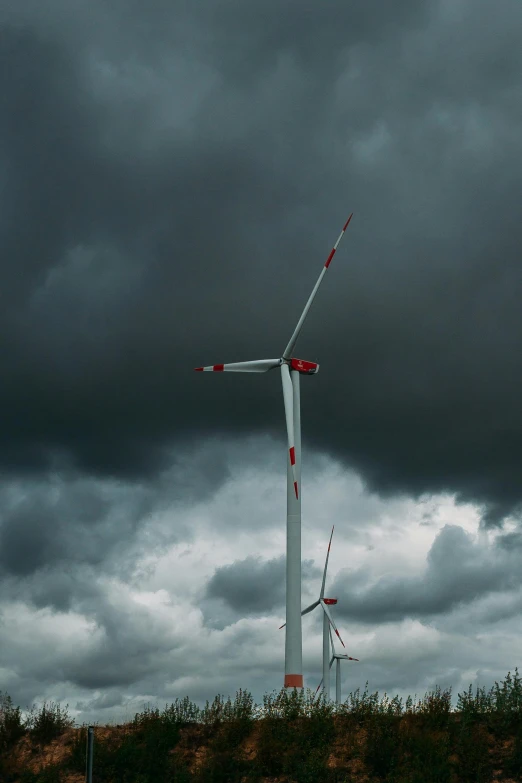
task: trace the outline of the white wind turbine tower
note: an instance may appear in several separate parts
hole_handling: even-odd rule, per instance
[[[330,667],[329,663],[330,655],[330,644],[331,626],[334,630],[344,648],[344,644],[330,612],[328,606],[337,604],[337,598],[324,598],[327,572],[329,557],[334,529],[333,525],[328,546],[319,598],[312,604],[300,612],[302,616],[309,613],[319,606],[321,606],[323,613],[323,677],[321,681],[326,698],[329,700],[330,696]],[[280,628],[286,627],[284,623]]]
[[[343,660],[359,661],[359,659],[351,657],[345,654],[336,653],[334,643],[333,636],[330,628],[330,637],[332,649],[332,656],[327,670],[330,670],[335,659],[336,663],[336,704],[341,704],[341,684],[340,661]],[[321,687],[324,677],[323,673],[323,677],[316,690],[316,695]]]
[[[281,373],[288,442],[287,481],[287,547],[286,570],[286,611],[285,670],[284,687],[303,688],[302,661],[301,587],[301,494],[300,490],[301,460],[300,375],[311,375],[317,373],[319,368],[318,364],[293,357],[293,351],[304,322],[324,276],[352,217],[350,215],[326,261],[293,333],[281,357],[273,359],[214,365],[196,368],[197,371],[230,372],[248,372],[261,373],[280,367]]]

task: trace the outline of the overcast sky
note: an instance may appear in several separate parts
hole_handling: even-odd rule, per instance
[[[0,0],[0,472],[0,686],[22,705],[47,698],[68,702],[79,720],[111,720],[147,700],[161,703],[186,694],[198,702],[248,687],[257,699],[283,682],[286,451],[281,389],[278,376],[195,375],[193,366],[280,356],[326,257],[350,211],[355,213],[298,343],[298,356],[321,363],[319,375],[303,379],[303,604],[316,598],[331,524],[336,523],[328,584],[347,651],[361,662],[343,666],[343,694],[369,680],[370,688],[412,694],[434,686],[489,684],[519,664],[522,633],[522,361],[522,219],[522,4],[514,0],[416,0],[303,3],[136,0]],[[303,622],[305,682],[314,689],[320,677],[321,617],[313,615]]]

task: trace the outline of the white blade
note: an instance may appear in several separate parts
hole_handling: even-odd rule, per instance
[[[318,600],[308,607],[306,609],[302,610],[301,615],[304,615],[310,612],[318,606],[320,602],[319,600]],[[279,627],[279,629],[285,628],[286,623]]]
[[[331,544],[334,529],[333,525],[332,529],[328,547],[323,576],[322,585],[320,594],[320,598],[324,598],[325,584],[329,557]]]
[[[330,624],[329,626],[329,630],[331,642],[332,650],[335,657],[336,654],[335,647],[333,637],[331,626]]]
[[[352,217],[353,213],[352,213],[345,224],[337,240],[326,261],[316,284],[307,302],[293,334],[283,354],[284,359],[290,359],[297,340],[309,310],[312,304],[318,289],[335,253]]]
[[[219,364],[195,368],[195,371],[232,372],[257,373],[266,372],[281,365],[281,359],[271,359],[269,360],[262,360],[224,364]]]
[[[321,599],[320,603],[328,619],[336,634],[341,642],[344,648],[345,647],[344,643],[335,624],[332,616],[329,610],[327,605],[325,604],[324,600]]]
[[[318,606],[320,602],[320,600],[318,600],[301,612],[301,615],[304,615],[310,612]]]
[[[294,480],[294,490],[297,499],[299,496],[299,492],[297,478],[296,467],[294,427],[293,394],[293,386],[288,365],[284,363],[281,366],[281,371],[283,391],[286,422],[288,439],[289,457]]]

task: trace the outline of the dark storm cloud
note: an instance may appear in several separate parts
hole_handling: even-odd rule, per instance
[[[517,350],[522,338],[520,182],[522,154],[520,3],[510,0],[495,4],[400,3],[385,8],[375,3],[333,3],[305,14],[298,5],[173,5],[158,1],[142,6],[92,4],[74,14],[69,6],[54,2],[44,15],[38,6],[2,10],[0,147],[2,211],[2,411],[1,459],[6,469],[38,471],[59,455],[70,457],[80,469],[104,475],[151,476],[164,464],[167,447],[180,438],[268,430],[284,434],[279,379],[273,374],[261,378],[191,376],[192,366],[279,354],[339,228],[352,208],[356,214],[300,341],[299,353],[321,362],[321,373],[302,386],[306,438],[360,470],[369,486],[384,493],[448,490],[483,504],[485,524],[494,524],[519,506],[522,463],[521,369]]]
[[[254,556],[250,556],[242,560],[217,568],[212,577],[207,582],[201,607],[205,618],[205,622],[209,627],[222,629],[243,617],[268,614],[278,609],[284,614],[285,583],[285,557],[283,556],[266,561]],[[321,574],[311,561],[305,560],[302,564],[302,577],[304,582]]]
[[[338,612],[345,617],[365,623],[393,622],[410,618],[422,618],[448,613],[462,605],[468,605],[491,594],[511,591],[520,587],[522,580],[520,573],[520,553],[506,546],[499,545],[494,548],[475,543],[461,527],[446,525],[437,536],[428,554],[426,572],[420,577],[383,576],[373,584],[360,585],[364,580],[364,570],[350,574],[342,572],[335,581],[331,591],[339,594]],[[489,616],[490,623],[495,617]]]
[[[47,565],[53,568],[59,564],[71,565],[81,563],[97,567],[105,560],[112,557],[114,548],[121,546],[121,541],[132,537],[138,524],[152,508],[153,499],[147,491],[140,493],[139,488],[125,497],[125,488],[116,486],[101,487],[91,482],[78,479],[63,483],[57,479],[41,485],[24,487],[22,496],[13,497],[13,493],[5,492],[0,510],[0,571],[16,577],[26,577]]]
[[[275,607],[284,604],[284,588],[285,560],[284,556],[265,562],[258,557],[250,556],[241,561],[218,568],[206,586],[206,597],[220,598],[227,602],[231,608],[238,612],[249,612],[270,611]]]

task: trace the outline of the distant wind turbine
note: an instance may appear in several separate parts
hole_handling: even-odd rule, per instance
[[[330,670],[335,659],[336,663],[336,703],[341,704],[341,685],[340,662],[342,660],[360,661],[359,659],[351,657],[345,654],[336,653],[334,643],[333,636],[330,628],[330,637],[332,649],[332,655],[328,669]],[[323,683],[323,678],[317,688],[315,694],[316,695]]]
[[[261,373],[280,367],[281,373],[288,444],[287,479],[287,547],[286,570],[286,609],[285,670],[284,687],[303,688],[302,660],[301,587],[301,494],[300,490],[301,460],[300,376],[316,374],[320,368],[318,364],[293,357],[293,351],[307,315],[326,272],[352,217],[353,212],[346,222],[334,246],[330,252],[293,333],[281,357],[277,359],[260,360],[198,367],[196,371]]]

